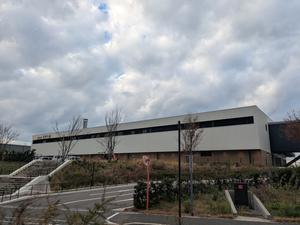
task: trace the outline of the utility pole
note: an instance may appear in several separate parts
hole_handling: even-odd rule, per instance
[[[190,149],[189,156],[189,166],[190,182],[190,210],[191,216],[194,216],[194,212],[193,197],[193,154],[192,149]]]
[[[179,120],[178,123],[178,201],[179,205],[178,210],[179,221],[179,225],[181,225],[181,124]]]

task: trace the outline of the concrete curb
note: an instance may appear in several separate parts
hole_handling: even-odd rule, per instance
[[[225,192],[225,195],[228,202],[230,204],[231,210],[234,216],[237,216],[237,210],[234,204],[230,194],[228,190],[223,191]]]
[[[271,219],[272,216],[271,215],[269,212],[265,207],[258,197],[253,193],[252,192],[253,204],[254,209],[260,212],[264,218],[269,219]]]

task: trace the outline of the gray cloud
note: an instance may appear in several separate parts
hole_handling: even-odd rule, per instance
[[[106,2],[98,0],[82,1],[78,0],[60,1],[33,0],[27,1],[17,0],[7,1],[0,2],[0,117],[12,123],[22,132],[21,140],[30,141],[32,134],[51,130],[54,121],[66,122],[74,115],[80,114],[90,119],[90,125],[102,125],[105,112],[117,105],[122,108],[126,120],[134,120],[202,111],[256,104],[276,120],[285,117],[287,111],[300,108],[299,100],[300,70],[300,33],[299,16],[300,4],[297,0],[287,2],[274,0],[243,2],[235,0],[203,1],[127,1],[111,0]],[[98,7],[104,3],[108,6],[102,12]]]

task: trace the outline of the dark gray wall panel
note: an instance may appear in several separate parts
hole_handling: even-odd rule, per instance
[[[297,141],[289,139],[284,133],[284,129],[286,129],[286,125],[287,126],[285,122],[281,122],[279,123],[273,123],[269,124],[269,133],[270,139],[271,151],[275,153],[285,153],[296,152],[300,152],[300,141]]]

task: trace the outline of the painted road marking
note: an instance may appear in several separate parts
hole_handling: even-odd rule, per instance
[[[89,211],[88,209],[74,208],[58,208],[58,210],[63,211],[72,211],[85,212]],[[27,209],[38,210],[42,210],[50,208],[48,207],[32,207],[28,206]],[[18,206],[4,206],[0,208],[14,209],[18,208]]]
[[[71,201],[59,204],[57,205],[65,205],[77,203],[81,202],[85,202],[97,200],[103,200],[103,197],[98,197],[96,198],[85,199],[79,200]],[[132,193],[130,193],[128,194],[115,195],[111,196],[105,196],[104,199],[113,198],[125,196],[132,195]]]
[[[133,201],[133,198],[131,198],[129,199],[120,200],[116,201],[112,201],[111,203],[117,203],[122,202]]]
[[[57,192],[45,194],[40,194],[28,196],[21,197],[16,199],[9,200],[1,202],[0,205],[2,205],[12,203],[35,198],[47,197],[63,195],[74,194],[80,193],[91,192],[95,191],[113,189],[123,187],[127,187],[134,186],[137,184],[135,183],[131,183],[129,184],[112,186],[100,187],[91,189],[75,190],[68,191],[62,192]]]
[[[28,220],[34,220],[32,221],[36,220],[35,221],[45,220],[43,219],[29,217],[26,217],[21,219]],[[14,219],[18,217],[5,216],[4,219],[11,219],[9,220]],[[67,220],[57,219],[53,219],[53,221],[61,222],[65,222]]]
[[[96,196],[102,194],[103,195],[104,194],[117,193],[130,191],[134,191],[134,189],[123,189],[125,190],[121,190],[108,192],[94,193],[88,195],[92,196]]]
[[[135,207],[133,206],[127,206],[129,207],[118,208],[112,209],[112,211],[121,212],[127,209],[130,209]]]
[[[114,214],[110,216],[106,219],[106,223],[111,224],[117,224],[115,223],[110,221],[110,219],[111,219],[119,214],[120,213],[114,213]]]
[[[27,224],[42,224],[44,220],[42,219],[40,219],[27,217],[25,218],[21,218],[24,219],[26,225]],[[4,223],[12,224],[12,222],[17,220],[20,218],[15,217],[11,217],[7,216],[1,221],[1,225],[2,223],[6,224]],[[59,224],[67,222],[65,221],[67,220],[56,219],[51,220],[56,224]]]
[[[130,222],[128,223],[123,224],[126,225],[167,225],[165,224],[153,223],[139,222]]]

